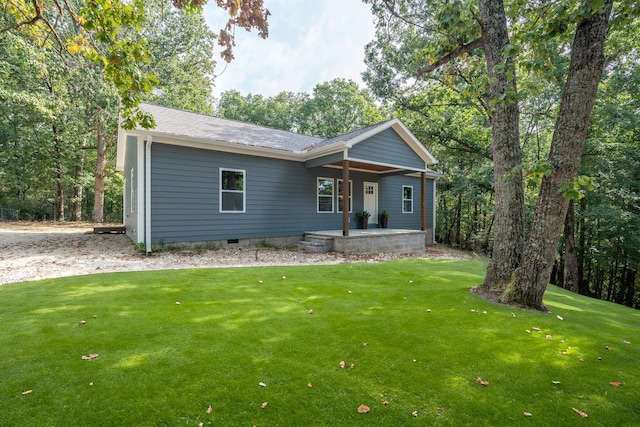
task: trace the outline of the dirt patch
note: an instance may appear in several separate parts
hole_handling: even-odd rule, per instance
[[[438,245],[430,245],[424,253],[408,254],[394,254],[382,253],[351,255],[337,253],[315,254],[291,249],[261,248],[155,253],[150,256],[142,255],[135,251],[132,241],[124,234],[92,234],[94,224],[83,223],[0,222],[0,284],[69,276],[102,273],[108,272],[244,266],[292,265],[315,264],[334,264],[354,262],[377,262],[401,258],[421,257],[455,259],[466,259],[468,254]]]

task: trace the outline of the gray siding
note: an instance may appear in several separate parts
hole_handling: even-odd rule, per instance
[[[123,218],[127,233],[134,242],[138,242],[138,235],[137,224],[139,212],[137,208],[138,196],[137,192],[138,178],[138,172],[137,161],[137,137],[128,135],[126,139],[126,148],[124,174],[124,179],[125,183],[124,188]],[[133,170],[133,182],[131,179],[131,170]]]
[[[342,152],[325,156],[309,160],[309,161],[305,162],[305,166],[309,168],[315,167],[340,161],[344,160],[344,156]]]
[[[339,178],[341,172],[335,169],[305,168],[303,163],[298,162],[195,149],[154,143],[152,147],[152,242],[180,242],[259,238],[303,235],[305,231],[323,229],[339,229],[341,225],[341,213],[317,213],[316,188],[318,176]],[[246,213],[219,213],[219,167],[246,170]]]
[[[380,180],[379,189],[379,211],[386,210],[391,214],[389,218],[389,228],[420,229],[420,178],[397,175],[384,177]],[[426,225],[427,229],[433,228],[434,221],[433,202],[433,192],[435,181],[427,178],[426,183]],[[413,186],[413,213],[402,213],[403,193],[403,185]]]
[[[420,169],[425,169],[425,163],[407,144],[393,129],[387,129],[382,132],[354,145],[349,151],[349,158],[380,163],[398,165],[411,168]]]
[[[191,242],[294,236],[302,236],[306,231],[342,229],[342,213],[337,212],[337,179],[342,179],[342,171],[334,168],[305,168],[305,163],[181,147],[156,142],[152,146],[152,243]],[[406,228],[419,229],[419,179],[401,176],[382,178],[378,175],[352,171],[350,175],[353,185],[351,227],[356,229],[357,223],[355,213],[363,209],[363,181],[379,182],[379,210],[388,210],[392,212],[390,223],[393,228]],[[219,169],[221,168],[246,170],[246,213],[219,213]],[[334,213],[317,213],[317,177],[334,178]],[[414,214],[401,214],[402,183],[414,185],[416,196]],[[426,206],[431,209],[433,204],[429,201]]]

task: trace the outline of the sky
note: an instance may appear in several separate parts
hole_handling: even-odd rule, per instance
[[[247,32],[243,29],[236,30],[236,46],[234,50],[235,59],[225,67],[226,63],[219,55],[221,49],[217,47],[214,55],[217,62],[214,97],[218,98],[223,91],[238,90],[242,95],[255,94],[271,97],[283,91],[311,93],[314,86],[337,78],[352,79],[364,88],[360,74],[365,70],[364,57],[364,46],[374,39],[374,27],[370,7],[359,0],[264,0],[265,7],[270,11],[269,22],[269,38],[261,39],[255,31]],[[210,0],[204,10],[204,16],[210,28],[217,34],[227,21],[225,12],[218,8],[215,1]]]

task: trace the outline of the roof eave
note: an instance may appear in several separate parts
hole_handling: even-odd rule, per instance
[[[247,145],[240,143],[185,136],[155,131],[139,130],[127,131],[129,135],[145,136],[150,135],[154,138],[154,142],[165,142],[174,145],[236,153],[265,157],[300,161],[303,152],[297,151],[288,151],[270,148]]]

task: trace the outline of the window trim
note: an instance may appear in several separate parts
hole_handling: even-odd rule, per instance
[[[335,202],[334,198],[335,194],[335,179],[327,177],[317,177],[316,184],[316,189],[317,201],[316,205],[317,213],[322,214],[330,213],[334,213],[335,209]],[[324,180],[331,181],[331,195],[321,195],[319,191],[320,187],[320,180]],[[330,198],[331,202],[331,211],[320,211],[320,197]]]
[[[402,188],[402,213],[413,213],[413,197],[414,193],[412,185],[403,185]],[[410,187],[411,191],[411,198],[409,199],[405,198],[405,189]],[[411,205],[411,209],[406,211],[405,206],[405,202],[406,202],[409,201]]]
[[[219,213],[246,213],[246,199],[247,175],[245,169],[239,169],[227,168],[219,167]],[[223,189],[223,172],[238,172],[242,173],[243,177],[243,190],[227,190]],[[242,193],[243,197],[243,203],[242,210],[223,210],[223,193]]]
[[[336,211],[337,213],[341,213],[344,211],[340,209],[340,199],[344,197],[340,193],[340,184],[343,183],[343,179],[339,178],[341,179],[337,179],[336,185],[337,195]],[[352,204],[353,196],[353,180],[349,180],[349,185],[350,189],[349,194],[349,213],[352,213],[353,209],[353,202]]]

